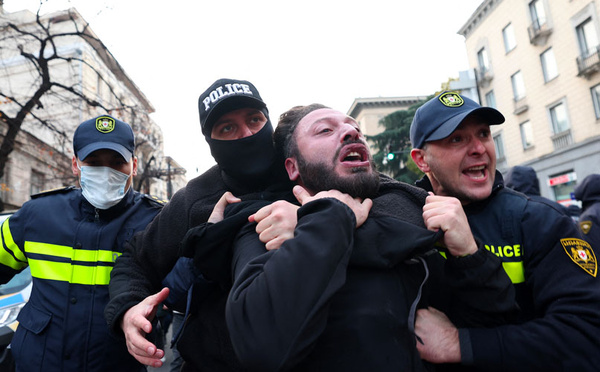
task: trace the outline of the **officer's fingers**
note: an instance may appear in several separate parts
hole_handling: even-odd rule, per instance
[[[168,297],[169,293],[169,289],[168,287],[164,287],[161,291],[157,293],[146,298],[144,301],[146,304],[154,307],[159,305],[163,303]]]
[[[276,238],[271,240],[266,243],[265,248],[270,251],[271,250],[275,250],[280,248],[283,243],[286,239],[282,237],[278,237]]]
[[[154,345],[150,343],[146,340],[146,344],[142,345],[141,347],[137,345],[128,343],[127,347],[130,354],[137,360],[142,364],[154,367],[159,367],[162,365],[162,361],[160,360],[164,355],[164,351],[157,349]]]
[[[251,222],[255,222],[259,223],[264,219],[271,214],[272,208],[272,204],[270,204],[260,209],[255,213],[249,217],[249,221]]]
[[[217,202],[213,208],[211,215],[209,217],[208,222],[212,223],[216,223],[221,221],[224,217],[224,212],[227,205],[232,201],[239,201],[239,199],[234,196],[231,192],[227,191],[221,197]]]
[[[241,201],[241,199],[237,197],[235,197],[232,193],[228,191],[223,196],[225,197],[227,204],[231,204],[236,203]]]
[[[293,191],[294,195],[299,202],[303,205],[311,199],[310,194],[301,186],[298,185],[294,186]]]

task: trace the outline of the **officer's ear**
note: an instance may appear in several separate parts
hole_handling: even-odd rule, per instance
[[[136,176],[137,174],[137,170],[138,160],[136,156],[133,156],[132,161],[133,159],[132,168],[132,176]]]
[[[410,154],[414,162],[422,172],[427,173],[430,169],[426,159],[426,153],[424,149],[412,149]]]
[[[79,176],[80,172],[78,165],[76,156],[74,155],[72,158],[72,171],[75,176]]]

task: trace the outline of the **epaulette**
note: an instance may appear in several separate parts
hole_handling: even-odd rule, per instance
[[[167,202],[167,200],[160,199],[154,196],[146,194],[142,194],[143,198],[149,201],[152,205],[157,206],[162,208]]]
[[[33,199],[44,196],[56,194],[61,193],[65,193],[76,189],[76,187],[71,185],[71,186],[60,187],[42,191],[38,193],[34,194],[31,195],[31,199]]]

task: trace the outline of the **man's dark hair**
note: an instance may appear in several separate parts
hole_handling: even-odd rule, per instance
[[[285,159],[292,156],[296,153],[296,142],[293,135],[296,128],[301,119],[303,118],[311,112],[320,109],[330,109],[327,106],[315,103],[307,106],[296,106],[292,108],[280,115],[279,122],[273,136],[276,151]]]

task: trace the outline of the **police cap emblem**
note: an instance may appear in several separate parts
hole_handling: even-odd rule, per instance
[[[445,106],[450,107],[459,107],[463,105],[464,101],[462,97],[458,94],[454,92],[448,92],[441,94],[439,97],[440,102]]]
[[[115,128],[115,122],[113,118],[105,116],[101,116],[96,119],[96,128],[99,132],[104,133],[108,133],[112,132]]]

